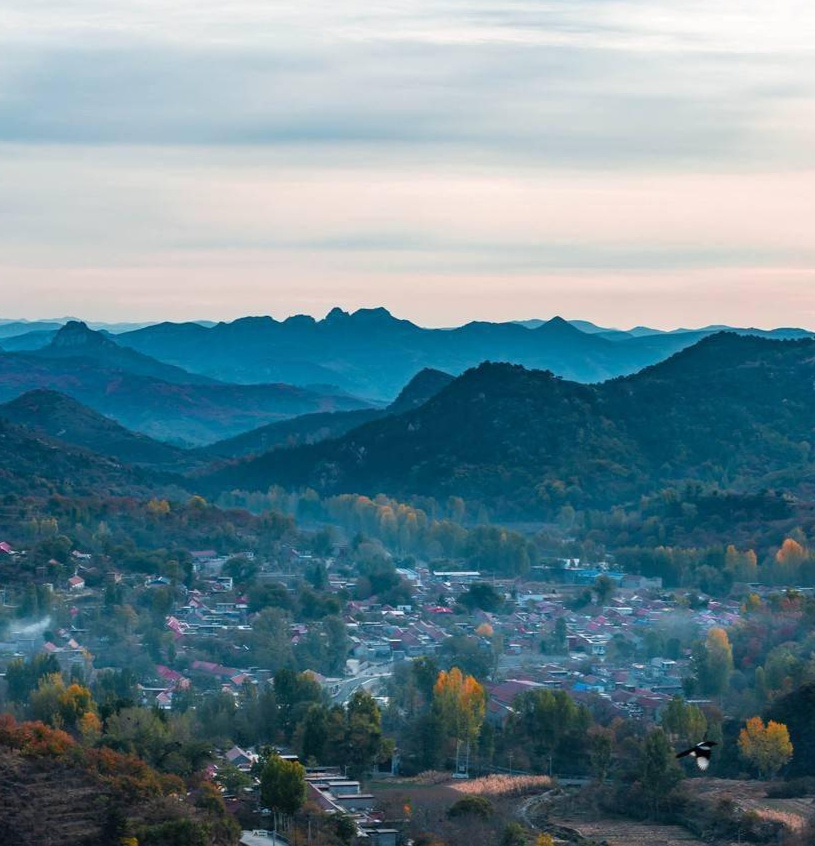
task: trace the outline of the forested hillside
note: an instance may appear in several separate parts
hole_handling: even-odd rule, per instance
[[[531,513],[567,506],[582,507],[618,504],[667,484],[691,480],[738,490],[755,490],[783,479],[792,489],[804,489],[812,475],[811,441],[815,396],[815,341],[776,341],[720,333],[636,375],[593,386],[566,381],[548,373],[505,364],[484,364],[466,373],[419,409],[365,425],[334,441],[265,455],[217,472],[206,480],[214,488],[266,489],[271,484],[314,487],[317,491],[446,496],[452,494],[484,501],[505,512]]]

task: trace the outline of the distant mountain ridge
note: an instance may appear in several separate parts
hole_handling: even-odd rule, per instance
[[[47,346],[32,353],[39,357],[70,359],[79,358],[92,360],[107,368],[124,370],[132,374],[152,377],[173,384],[185,385],[200,384],[216,384],[216,380],[198,374],[194,374],[173,365],[165,363],[126,347],[122,347],[101,332],[92,330],[84,323],[79,321],[69,321],[57,331]]]
[[[7,403],[0,405],[0,418],[50,438],[127,463],[179,469],[187,464],[187,452],[167,444],[127,430],[116,422],[90,409],[68,396],[52,391],[40,389],[29,392]]]
[[[714,330],[668,333],[645,329],[622,332],[579,321],[573,323],[557,317],[528,327],[517,323],[472,322],[452,329],[426,329],[406,320],[397,319],[383,308],[361,309],[351,314],[335,307],[322,321],[303,314],[278,321],[270,317],[249,317],[209,327],[193,324],[162,323],[117,336],[117,342],[160,360],[223,381],[243,383],[278,381],[299,385],[332,384],[355,394],[389,402],[416,372],[426,367],[457,375],[485,361],[504,361],[535,369],[548,369],[564,378],[590,383],[630,374],[661,360],[711,334]],[[774,337],[809,336],[803,329],[764,333],[759,330],[735,330]]]
[[[815,458],[812,423],[815,418],[815,340],[776,341],[731,333],[715,335],[638,374],[597,385],[586,385],[557,378],[552,373],[503,364],[484,364],[463,374],[417,410],[371,422],[335,440],[269,453],[211,473],[205,482],[215,489],[266,490],[272,483],[291,487],[310,486],[323,493],[461,496],[487,502],[501,514],[551,515],[565,505],[606,508],[668,484],[692,480],[746,490],[765,485],[781,475],[796,486],[815,478]]]
[[[133,431],[178,444],[204,445],[257,427],[263,424],[317,411],[351,410],[369,407],[368,403],[335,391],[316,391],[284,384],[233,385],[216,382],[208,377],[191,374],[127,348],[122,348],[101,333],[91,330],[83,324],[70,324],[58,332],[53,341],[44,349],[25,353],[0,352],[0,402],[11,400],[31,390],[46,389],[62,393]]]

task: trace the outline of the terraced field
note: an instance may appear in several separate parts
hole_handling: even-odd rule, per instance
[[[710,846],[679,826],[663,825],[624,820],[610,819],[589,820],[585,818],[576,816],[571,818],[557,817],[551,820],[561,826],[575,830],[586,839],[607,843],[611,846]]]
[[[0,843],[18,846],[71,846],[99,835],[104,817],[104,806],[99,802],[98,787],[89,780],[66,767],[57,764],[46,769],[12,754],[2,753],[0,757]]]
[[[811,797],[783,799],[766,798],[767,782],[718,779],[693,779],[685,782],[686,789],[695,793],[701,798],[716,802],[726,799],[731,801],[737,806],[747,811],[753,811],[766,818],[777,820],[786,824],[792,830],[802,830],[807,821],[815,817],[815,798]]]

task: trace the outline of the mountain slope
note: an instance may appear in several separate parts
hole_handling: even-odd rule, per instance
[[[125,463],[156,466],[177,467],[186,464],[187,453],[183,450],[130,431],[113,421],[79,403],[71,397],[50,390],[36,390],[27,393],[8,403],[0,405],[0,417],[20,426],[71,445],[84,448]]]
[[[188,370],[223,380],[244,383],[278,381],[301,385],[333,384],[353,393],[389,402],[419,369],[432,368],[457,375],[485,361],[505,361],[536,369],[548,369],[565,378],[590,383],[634,373],[713,333],[715,329],[676,333],[604,333],[592,324],[555,318],[546,322],[531,321],[527,324],[475,322],[451,329],[428,329],[394,317],[384,309],[361,309],[351,314],[335,308],[322,321],[301,315],[278,322],[270,317],[250,317],[206,328],[195,324],[162,324],[117,336],[117,342]]]
[[[150,496],[173,487],[180,491],[177,478],[131,467],[84,449],[66,444],[0,418],[0,495],[12,493],[25,496],[46,496],[54,494],[85,496]]]
[[[720,333],[636,375],[596,385],[583,385],[512,365],[485,364],[464,374],[419,409],[369,423],[332,442],[273,452],[211,474],[206,483],[216,488],[266,489],[270,484],[310,485],[321,491],[445,496],[453,494],[488,502],[500,512],[551,513],[566,503],[580,507],[612,505],[666,484],[692,480],[744,489],[759,487],[774,473],[785,473],[799,483],[812,476],[811,443],[815,416],[815,340],[777,341]]]
[[[256,454],[275,448],[317,443],[321,441],[339,437],[363,424],[393,414],[399,414],[420,406],[450,383],[454,377],[439,371],[426,369],[419,372],[405,387],[394,402],[384,409],[364,409],[326,413],[308,414],[285,421],[274,423],[220,442],[206,448],[208,454],[234,458]]]
[[[270,422],[312,412],[361,408],[367,404],[352,397],[322,393],[286,385],[175,384],[155,378],[105,366],[92,358],[53,357],[20,353],[0,353],[0,402],[9,401],[29,391],[42,388],[63,393],[130,429],[160,440],[201,445],[232,436]]]

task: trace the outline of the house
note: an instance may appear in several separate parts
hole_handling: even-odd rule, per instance
[[[231,764],[243,770],[249,770],[258,759],[258,755],[253,752],[242,749],[236,745],[225,753],[224,758]]]
[[[71,591],[77,591],[84,590],[85,586],[85,580],[78,575],[75,575],[68,580],[69,587]]]

